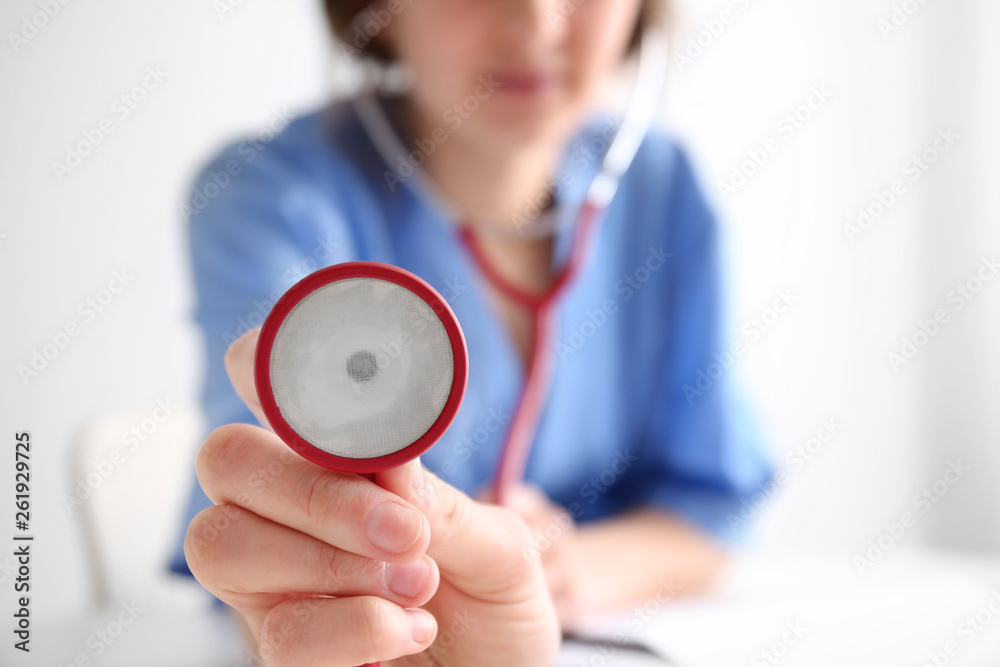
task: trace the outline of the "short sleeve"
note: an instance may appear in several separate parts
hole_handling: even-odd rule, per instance
[[[673,186],[666,217],[670,274],[662,318],[664,350],[647,426],[642,436],[641,455],[627,486],[630,504],[646,504],[660,507],[703,529],[725,546],[743,542],[747,533],[744,503],[767,484],[773,473],[770,456],[737,375],[739,353],[733,354],[732,345],[742,342],[727,327],[726,249],[718,218],[684,150],[678,150]]]
[[[230,344],[244,333],[261,325],[278,298],[298,280],[319,268],[355,258],[356,253],[350,230],[331,192],[312,183],[306,172],[273,144],[253,153],[242,151],[243,143],[228,146],[197,175],[187,202],[188,245],[196,297],[195,320],[202,335],[205,358],[201,401],[209,431],[228,423],[259,423],[231,387],[224,365],[224,355]],[[169,567],[173,573],[191,575],[183,553],[183,536],[192,517],[211,504],[196,479]]]

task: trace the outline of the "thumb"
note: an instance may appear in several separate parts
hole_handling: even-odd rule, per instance
[[[527,525],[515,512],[502,507],[475,502],[465,494],[424,468],[418,458],[397,468],[376,474],[375,481],[378,485],[408,501],[424,513],[430,523],[430,542],[426,552],[438,565],[443,577],[466,594],[501,603],[519,602],[536,593],[540,584],[544,590],[544,573],[533,549],[533,537]]]
[[[228,376],[237,394],[243,401],[262,425],[266,428],[271,428],[265,416],[259,400],[254,379],[255,353],[261,329],[259,327],[249,331],[231,344],[225,355],[224,361]]]

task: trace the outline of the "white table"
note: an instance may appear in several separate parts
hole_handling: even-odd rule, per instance
[[[586,629],[594,636],[612,636],[615,631],[634,641],[642,642],[670,659],[669,664],[685,667],[745,665],[752,667],[842,666],[859,667],[1000,667],[1000,561],[914,552],[889,554],[883,562],[859,575],[850,558],[821,558],[757,557],[740,562],[717,592],[704,600],[672,602],[650,617],[633,609],[623,615],[589,622]],[[615,667],[633,664],[625,659],[604,661],[598,658],[563,664]]]
[[[645,643],[681,667],[748,665],[752,667],[842,666],[859,667],[997,667],[1000,663],[1000,562],[941,555],[898,553],[860,577],[847,558],[757,557],[741,561],[717,592],[705,599],[654,603],[608,618],[592,620],[584,630],[595,637],[611,637],[617,630],[627,639]],[[96,632],[114,622],[122,610],[118,608],[56,623],[35,624],[30,657],[10,649],[8,641],[0,654],[0,664],[21,667],[69,667],[80,654],[94,667],[234,667],[253,664],[229,615],[215,611],[148,607],[109,646],[98,639]],[[640,667],[656,664],[638,654],[605,646],[568,646],[559,664],[568,667]],[[977,614],[986,622],[970,637],[962,625]],[[947,656],[948,643],[954,642],[959,654]]]

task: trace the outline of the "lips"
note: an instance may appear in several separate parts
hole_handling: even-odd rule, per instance
[[[491,76],[499,85],[499,92],[527,97],[539,96],[552,91],[559,84],[559,78],[555,73],[533,70],[505,70],[492,72]]]

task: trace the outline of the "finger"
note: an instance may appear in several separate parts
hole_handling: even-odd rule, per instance
[[[416,607],[428,602],[437,588],[439,576],[436,564],[426,555],[409,564],[395,565],[364,557],[339,549],[305,534],[263,518],[241,507],[226,505],[216,505],[205,509],[192,519],[184,541],[186,559],[194,576],[214,595],[237,609],[269,609],[286,598],[289,594],[343,596],[377,595],[405,607]]]
[[[547,509],[551,509],[551,503],[546,495],[538,487],[528,484],[520,484],[512,488],[507,497],[507,506],[525,517],[535,517],[544,516]]]
[[[431,537],[427,552],[437,563],[444,577],[467,593],[485,596],[497,602],[518,602],[536,590],[544,575],[533,551],[531,533],[522,519],[509,509],[477,503],[463,493],[423,468],[417,459],[395,469],[375,474],[375,482],[420,509],[429,520]]]
[[[328,544],[359,555],[398,564],[412,562],[425,552],[430,536],[428,521],[413,505],[362,476],[330,470],[303,459],[286,446],[274,433],[247,424],[232,424],[218,428],[210,434],[197,454],[195,468],[203,490],[215,504],[238,505],[260,516],[311,536]]]
[[[437,633],[436,621],[432,615],[420,609],[404,609],[384,599],[367,597],[325,598],[290,600],[277,605],[268,613],[262,625],[259,649],[268,667],[355,667],[359,664],[390,660],[420,652],[429,647]]]
[[[249,331],[231,344],[224,357],[224,364],[231,382],[237,394],[243,401],[262,425],[270,428],[257,394],[254,376],[255,356],[256,348],[261,329],[259,327]]]
[[[535,485],[528,483],[520,483],[507,490],[505,506],[516,511],[521,514],[534,513],[545,507],[549,502],[547,497],[541,489]],[[485,485],[475,495],[475,500],[484,503],[495,503],[495,488],[491,485]]]
[[[507,506],[519,514],[526,522],[532,530],[537,532],[544,542],[550,543],[557,541],[568,532],[572,532],[574,528],[574,522],[571,515],[564,507],[552,502],[544,492],[537,486],[529,484],[522,484],[512,489],[507,498]]]
[[[573,626],[579,618],[578,604],[566,595],[561,595],[553,599],[560,626],[565,629]]]
[[[575,574],[564,558],[554,556],[543,560],[544,569],[548,590],[554,604],[561,623],[565,627],[575,616],[578,605],[576,597],[576,587],[573,578]]]
[[[547,559],[543,559],[543,569],[551,591],[555,591],[562,590],[569,582],[569,575],[566,565],[565,560],[555,557]]]

